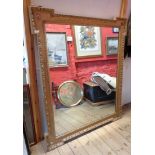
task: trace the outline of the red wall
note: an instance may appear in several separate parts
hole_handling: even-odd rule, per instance
[[[117,57],[115,55],[111,56],[106,56],[106,37],[111,36],[118,36],[118,34],[116,33],[112,33],[112,28],[101,28],[102,36],[102,48],[103,56],[101,57],[91,58],[87,58],[77,59],[75,55],[76,49],[75,49],[73,33],[72,28],[70,25],[62,25],[50,24],[46,24],[45,29],[46,32],[66,32],[67,37],[68,36],[72,36],[73,37],[73,41],[71,42],[67,42],[68,53],[69,67],[64,67],[50,68],[49,73],[50,73],[51,81],[52,82],[53,81],[56,85],[60,85],[63,82],[67,80],[76,80],[80,83],[82,84],[85,80],[86,81],[90,80],[90,75],[91,77],[92,72],[97,72],[106,73],[112,76],[116,76],[117,61]]]

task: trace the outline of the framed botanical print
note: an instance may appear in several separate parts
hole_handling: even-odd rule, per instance
[[[54,33],[49,32],[47,33],[46,34],[47,45],[48,53],[48,63],[50,68],[57,67],[67,67],[68,65],[67,46],[66,37],[66,33]]]
[[[100,29],[99,27],[89,26],[76,26],[78,25],[74,26],[75,34],[76,53],[76,54],[78,58],[93,57],[100,56],[102,55],[101,44],[101,38]]]
[[[118,50],[118,37],[107,37],[107,41],[106,46],[107,46],[106,50],[106,54],[108,55],[112,55],[117,54]]]

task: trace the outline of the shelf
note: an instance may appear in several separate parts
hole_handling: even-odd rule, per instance
[[[112,57],[110,58],[96,58],[92,59],[94,58],[88,59],[86,59],[76,60],[75,63],[82,63],[89,62],[100,61],[104,61],[113,60],[117,60],[117,57]]]

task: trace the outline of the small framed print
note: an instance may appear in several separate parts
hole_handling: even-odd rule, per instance
[[[109,55],[113,55],[118,53],[118,37],[107,37],[107,39],[106,46],[107,46],[106,50],[106,54]]]
[[[112,28],[113,33],[119,33],[119,28],[115,27]]]
[[[48,54],[48,63],[50,68],[59,67],[67,67],[68,65],[67,47],[66,34],[67,33],[60,33],[62,32],[58,33],[60,32],[57,33],[49,32],[47,33],[46,34],[46,38]]]
[[[88,26],[74,26],[75,37],[76,51],[77,58],[82,58],[91,57],[102,56],[101,41],[100,27]]]

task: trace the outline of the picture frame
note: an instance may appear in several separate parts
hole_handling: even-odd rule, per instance
[[[86,25],[88,26],[83,26],[75,25],[74,28],[75,41],[76,51],[76,57],[79,58],[95,57],[102,56],[101,40],[101,36],[100,27],[90,26]]]
[[[47,47],[48,55],[48,62],[49,68],[62,67],[68,67],[68,63],[67,46],[66,33],[60,32],[46,32]]]
[[[119,28],[117,27],[113,27],[112,30],[113,33],[119,33]]]
[[[118,41],[118,37],[107,37],[106,44],[106,55],[114,55],[118,53],[118,44],[119,46]]]

